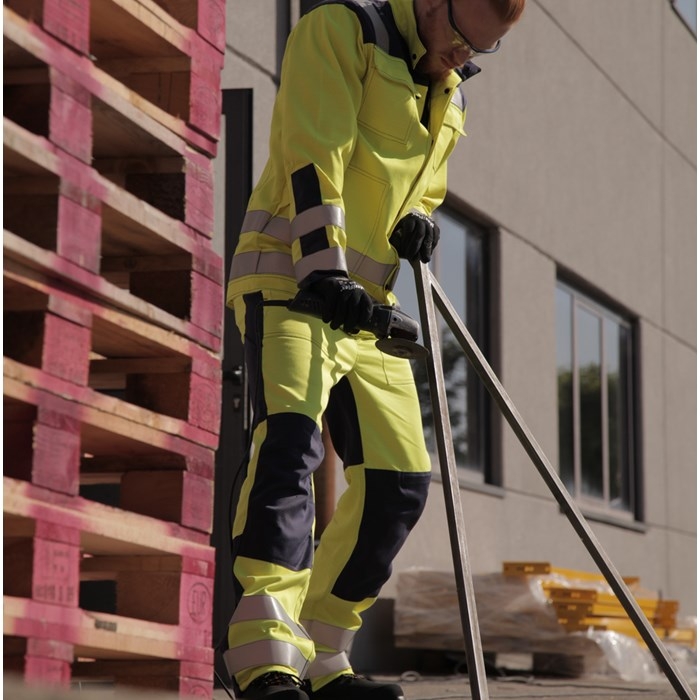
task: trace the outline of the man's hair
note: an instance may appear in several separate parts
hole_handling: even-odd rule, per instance
[[[502,21],[509,23],[514,23],[519,19],[524,9],[526,0],[491,0],[492,3]]]

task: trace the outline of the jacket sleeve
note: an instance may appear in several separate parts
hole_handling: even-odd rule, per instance
[[[352,11],[340,4],[328,4],[313,10],[299,21],[289,38],[282,67],[277,128],[281,130],[278,142],[282,144],[282,155],[289,194],[292,255],[297,283],[301,284],[315,270],[333,270],[347,274],[345,255],[345,211],[342,194],[345,171],[353,153],[357,136],[357,117],[362,94],[362,79],[366,71],[366,60],[360,23]]]

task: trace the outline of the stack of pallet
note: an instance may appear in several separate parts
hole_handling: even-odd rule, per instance
[[[641,636],[616,596],[609,589],[602,574],[560,568],[545,562],[503,562],[503,572],[504,576],[522,576],[526,575],[542,577],[541,586],[554,609],[559,623],[569,632],[593,630],[617,632],[641,640]],[[679,603],[675,600],[664,600],[641,589],[639,577],[623,577],[640,608],[654,628],[660,639],[667,639],[695,646],[695,630],[679,628],[677,618]]]
[[[212,617],[214,553],[209,544],[212,521],[214,460],[219,428],[223,265],[211,246],[213,223],[213,166],[220,119],[220,73],[225,43],[224,0],[4,0],[4,669],[21,673],[26,681],[63,685],[82,677],[178,691],[184,696],[213,697]]]

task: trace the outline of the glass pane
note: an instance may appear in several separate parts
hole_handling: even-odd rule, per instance
[[[672,0],[673,5],[686,22],[695,35],[697,32],[697,0]]]
[[[435,214],[441,230],[440,244],[434,254],[431,269],[457,312],[479,345],[483,348],[483,244],[478,228],[473,234],[468,223],[443,209]],[[457,464],[483,474],[485,466],[484,443],[484,390],[457,341],[438,313],[443,347],[442,361],[454,448]],[[421,401],[425,438],[429,450],[435,453],[435,437],[425,363],[414,362],[414,372]],[[413,270],[407,262],[403,261],[395,290],[403,311],[415,318],[419,318]]]
[[[573,492],[575,484],[574,477],[573,396],[572,317],[572,298],[570,294],[561,288],[557,288],[555,297],[556,311],[557,367],[559,426],[559,465],[560,477],[569,491]]]
[[[613,508],[629,510],[631,493],[629,476],[630,472],[628,422],[628,369],[629,329],[610,319],[605,319],[606,376],[608,396],[608,430],[610,504]]]
[[[440,243],[434,254],[434,270],[436,277],[460,317],[468,327],[467,311],[467,238],[465,223],[446,212],[441,210],[437,218],[441,230]],[[457,465],[467,466],[467,456],[469,449],[467,430],[467,359],[448,328],[444,327],[442,332],[443,350],[442,358],[450,419]]]
[[[485,265],[484,236],[480,231],[469,231],[466,239],[467,249],[466,304],[466,325],[480,349],[485,353],[486,326],[485,281],[484,269]],[[485,425],[487,408],[486,389],[477,374],[462,352],[467,384],[467,444],[466,467],[481,471],[486,467],[485,439]]]
[[[578,305],[576,316],[577,357],[579,389],[581,458],[581,490],[583,494],[600,498],[604,497],[603,478],[601,371],[601,323],[599,317]]]

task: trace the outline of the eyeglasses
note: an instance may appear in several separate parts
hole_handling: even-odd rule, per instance
[[[447,0],[448,19],[455,36],[455,44],[461,46],[468,48],[470,51],[470,58],[478,54],[492,54],[499,50],[501,43],[500,38],[493,47],[486,49],[481,49],[477,48],[472,44],[458,27],[453,16],[452,4],[453,0]]]

